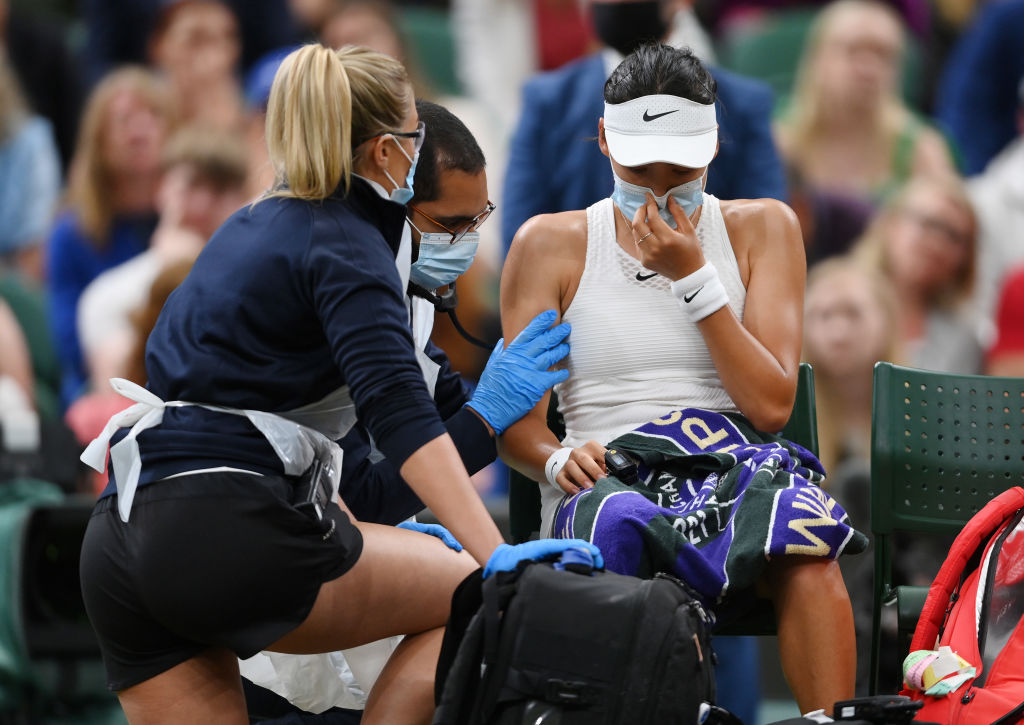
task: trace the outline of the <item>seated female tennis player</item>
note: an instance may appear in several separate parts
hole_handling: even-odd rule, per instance
[[[563,514],[605,476],[605,444],[654,420],[667,431],[681,417],[666,413],[683,408],[701,409],[683,420],[683,428],[702,451],[720,435],[707,421],[719,420],[737,442],[773,445],[775,465],[789,455],[768,437],[755,439],[741,431],[780,431],[793,410],[800,353],[805,261],[798,221],[787,205],[770,199],[722,201],[703,192],[708,166],[718,150],[715,80],[689,50],[647,44],[624,59],[605,84],[605,115],[598,123],[598,142],[615,172],[614,193],[587,209],[534,217],[519,229],[504,267],[501,292],[503,327],[508,340],[541,310],[555,308],[572,325],[569,379],[556,388],[568,435],[561,443],[546,426],[547,395],[530,414],[508,429],[500,445],[507,461],[542,484],[542,536],[550,535],[557,513],[559,537],[571,531],[597,542],[595,531],[580,532],[577,520]],[[846,514],[812,480],[822,479],[816,460],[802,469],[790,461],[785,487],[795,506],[823,512],[812,523],[793,517],[790,535],[811,532],[806,546],[790,540],[776,550],[767,544],[745,563],[750,578],[767,584],[776,607],[782,666],[802,712],[831,707],[835,701],[853,696],[855,669],[854,631],[850,602],[835,556],[864,548],[867,540],[846,523]],[[731,542],[743,540],[743,502],[722,520]],[[761,528],[777,525],[775,509],[765,509]],[[660,508],[664,519],[681,523],[670,508]],[[736,572],[723,566],[725,590]],[[617,556],[601,545],[609,566]]]

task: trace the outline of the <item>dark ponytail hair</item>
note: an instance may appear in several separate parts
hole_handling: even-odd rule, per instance
[[[641,46],[627,56],[616,68],[606,82],[604,88],[604,99],[607,103],[618,104],[649,95],[673,95],[704,104],[713,103],[717,97],[717,83],[710,73],[689,48],[680,48],[658,43],[648,43]]]

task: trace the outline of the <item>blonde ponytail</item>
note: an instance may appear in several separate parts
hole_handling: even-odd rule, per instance
[[[328,197],[343,183],[346,193],[350,185],[355,150],[362,142],[387,131],[399,129],[405,118],[411,89],[404,66],[391,57],[362,48],[349,46],[336,51],[313,43],[298,49],[285,58],[275,76],[267,107],[266,134],[269,156],[275,170],[274,196],[285,196],[318,201]]]

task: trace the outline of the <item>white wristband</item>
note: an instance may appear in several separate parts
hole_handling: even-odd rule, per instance
[[[715,267],[709,263],[705,263],[702,267],[689,275],[671,283],[671,290],[683,312],[694,322],[698,322],[728,304],[728,296]]]
[[[569,447],[562,447],[551,454],[547,460],[544,467],[545,477],[548,483],[555,488],[560,488],[555,480],[557,475],[562,469],[567,462],[573,449]]]

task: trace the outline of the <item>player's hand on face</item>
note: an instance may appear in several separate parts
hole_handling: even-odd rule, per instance
[[[703,266],[705,261],[693,224],[675,199],[669,195],[667,208],[678,226],[674,229],[661,217],[653,195],[648,192],[647,203],[638,210],[632,221],[634,238],[643,266],[673,281],[686,276]]]

